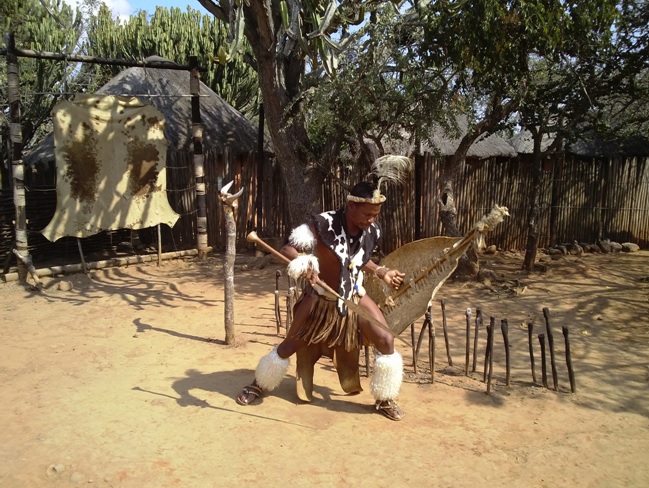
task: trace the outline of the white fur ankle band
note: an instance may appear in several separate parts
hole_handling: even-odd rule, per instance
[[[275,347],[260,359],[255,372],[255,379],[258,385],[264,390],[271,391],[279,385],[286,373],[290,364],[290,360],[281,358],[277,353],[277,347]]]
[[[397,351],[389,355],[376,354],[374,369],[370,383],[370,393],[376,401],[393,400],[397,397],[402,383],[403,375],[403,362],[402,357]]]

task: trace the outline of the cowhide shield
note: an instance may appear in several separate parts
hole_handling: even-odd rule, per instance
[[[404,284],[397,292],[374,276],[368,276],[364,285],[368,295],[374,300],[385,315],[388,325],[395,335],[400,334],[412,323],[424,315],[429,303],[446,280],[456,268],[460,258],[471,244],[473,239],[457,237],[431,237],[408,243],[389,254],[381,260],[380,265],[405,272]]]

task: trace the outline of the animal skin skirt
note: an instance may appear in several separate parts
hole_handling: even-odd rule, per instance
[[[321,295],[311,286],[307,286],[304,292],[295,305],[294,310],[298,308],[303,300],[309,295],[312,299],[312,305],[307,319],[297,333],[297,337],[308,344],[324,342],[330,348],[341,346],[347,351],[357,350],[362,342],[359,336],[358,319],[356,313],[348,309],[345,317],[339,315],[336,306],[337,300]]]

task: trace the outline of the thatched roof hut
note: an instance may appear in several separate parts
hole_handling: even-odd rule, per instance
[[[585,137],[580,140],[571,143],[566,146],[565,151],[567,153],[586,158],[634,157],[645,157],[649,156],[649,139],[641,137],[633,137],[618,141],[604,141],[596,137]],[[525,155],[529,155],[533,153],[533,141],[530,131],[523,130],[510,139],[510,143],[515,149],[518,154]],[[555,140],[554,135],[543,134],[541,146],[541,151],[545,151]]]
[[[124,96],[135,96],[143,102],[154,106],[164,114],[166,122],[165,127],[165,136],[169,143],[169,151],[183,151],[189,149],[191,142],[191,108],[190,75],[189,71],[161,68],[134,67],[122,71],[97,91],[97,93]],[[203,125],[203,150],[221,153],[226,149],[230,154],[245,154],[257,150],[258,142],[258,130],[253,124],[206,85],[200,81],[200,112]],[[53,136],[52,132],[25,154],[24,160],[27,165],[54,160]],[[164,61],[158,57],[149,57],[147,61]],[[265,150],[270,153],[271,145],[265,141]]]
[[[428,152],[446,157],[455,154],[463,136],[467,133],[468,123],[466,116],[458,116],[457,121],[458,134],[457,137],[451,135],[445,130],[440,127],[431,134],[430,138],[426,143],[422,145],[422,152]],[[516,152],[509,142],[497,135],[493,134],[482,134],[471,146],[467,154],[467,158],[487,159],[493,157],[516,157]]]

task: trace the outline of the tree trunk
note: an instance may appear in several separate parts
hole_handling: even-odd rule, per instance
[[[458,150],[454,155],[447,158],[445,162],[442,174],[441,189],[440,195],[438,200],[440,205],[440,219],[443,225],[444,234],[451,237],[459,237],[463,236],[458,227],[457,220],[457,209],[455,201],[454,184],[465,160],[465,152],[461,154]],[[467,253],[460,258],[454,277],[462,279],[472,279],[476,277],[479,271],[478,257],[472,247]]]
[[[273,20],[268,14],[262,2],[250,2],[250,13],[257,27],[257,32],[245,31],[256,58],[265,117],[287,193],[289,213],[289,225],[293,227],[303,222],[308,216],[319,211],[319,195],[325,174],[315,163],[315,157],[309,138],[306,121],[301,109],[298,96],[300,92],[305,63],[304,58],[278,55]]]
[[[532,187],[529,201],[528,222],[528,234],[525,257],[522,268],[527,271],[532,271],[536,259],[539,236],[539,216],[542,172],[543,170],[542,166],[543,162],[541,151],[541,142],[543,131],[538,128],[530,129],[534,140],[534,145],[532,169]]]

